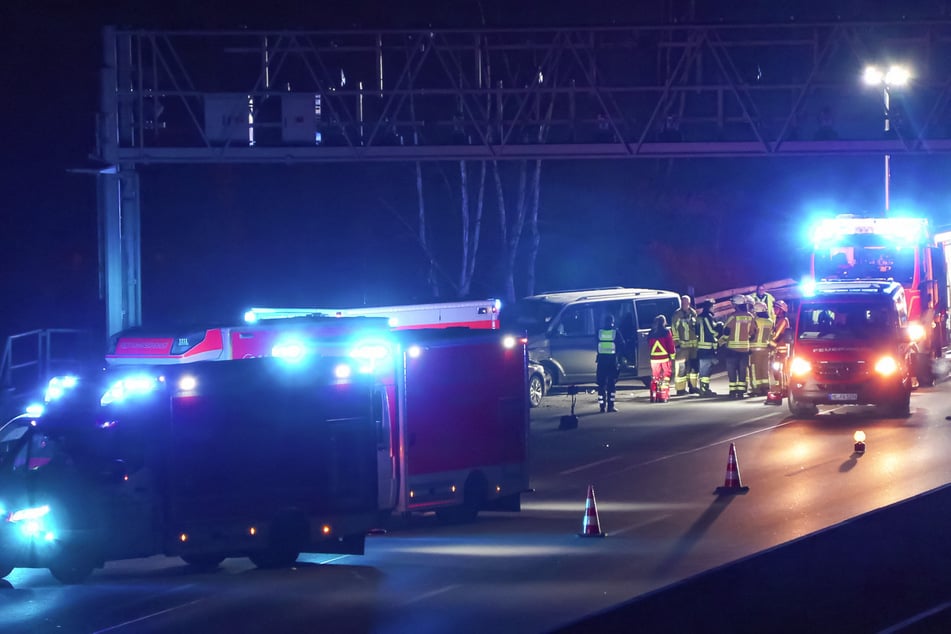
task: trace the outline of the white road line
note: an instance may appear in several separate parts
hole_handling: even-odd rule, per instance
[[[349,556],[349,555],[344,554],[339,556],[328,559],[329,560],[318,562],[321,564],[328,564],[345,558]]]
[[[917,614],[903,621],[883,630],[878,634],[893,634],[902,631],[919,622],[929,617],[933,616],[951,608],[951,602],[946,602],[935,607]]]
[[[670,517],[670,514],[665,514],[660,516],[648,519],[638,523],[616,530],[608,531],[610,535],[618,535],[658,522]]]
[[[742,434],[702,446],[663,456],[644,462],[629,466],[622,469],[618,472],[623,472],[682,456],[694,453],[747,437],[776,429],[800,421],[793,419],[768,427]],[[765,414],[765,415],[742,421],[740,424],[745,424],[757,421],[774,414]]]
[[[458,584],[452,584],[418,596],[406,601],[402,605],[404,606],[412,604],[444,593],[460,587]]]
[[[93,634],[100,634],[117,630],[135,624],[140,623],[146,620],[169,613],[176,610],[194,605],[205,600],[204,597],[181,605],[172,607],[128,621],[103,629],[97,631]]]
[[[583,465],[564,471],[560,472],[559,475],[569,475],[589,468],[620,459],[622,456],[616,456]]]

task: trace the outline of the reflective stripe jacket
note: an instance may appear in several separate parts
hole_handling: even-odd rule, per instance
[[[697,346],[697,336],[696,327],[698,318],[697,313],[693,308],[688,308],[686,311],[679,309],[673,313],[671,325],[673,337],[676,344],[685,348],[693,348]]]
[[[750,341],[756,336],[756,326],[752,316],[744,312],[736,312],[728,318],[725,324],[723,341],[728,349],[737,352],[749,352],[750,348]]]
[[[717,342],[723,327],[723,323],[716,320],[712,313],[700,314],[697,325],[698,350],[715,351],[717,347]]]
[[[753,350],[762,350],[767,348],[772,339],[773,322],[767,317],[756,316],[754,319],[756,330],[754,338],[750,342],[750,348]]]
[[[676,354],[674,339],[671,333],[670,329],[665,328],[663,333],[657,333],[653,331],[649,334],[648,344],[650,351],[650,360],[671,360],[675,358]]]

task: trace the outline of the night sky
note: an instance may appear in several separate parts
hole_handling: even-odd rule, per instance
[[[103,328],[105,307],[99,296],[95,178],[82,171],[99,167],[88,156],[93,151],[103,24],[172,28],[351,28],[375,26],[476,26],[480,19],[476,1],[408,2],[204,3],[196,10],[191,2],[13,2],[0,6],[3,95],[0,99],[0,127],[5,150],[0,233],[0,336],[40,327]],[[292,166],[173,166],[141,168],[143,237],[143,310],[146,321],[236,319],[253,304],[318,305],[379,304],[433,300],[425,281],[425,261],[410,230],[394,214],[413,220],[416,208],[412,165],[324,164]],[[874,209],[882,205],[881,157],[844,159],[753,159],[607,162],[547,162],[543,170],[537,291],[619,284],[713,291],[720,281],[745,283],[797,275],[804,265],[796,231],[804,208],[816,200],[835,201],[845,207]],[[489,25],[652,23],[664,19],[663,3],[603,2],[601,14],[577,9],[579,2],[483,2]],[[893,160],[893,200],[935,207],[948,204],[948,159],[938,156]],[[777,14],[853,18],[894,17],[895,2],[737,2],[739,19],[766,19],[764,4]],[[487,208],[482,254],[472,296],[485,297],[502,295],[493,211]],[[429,207],[438,233],[455,239],[454,200],[436,195]],[[948,17],[945,2],[900,3],[904,13]],[[443,187],[437,166],[428,166],[427,185],[436,193]],[[732,224],[726,228],[716,220],[725,210]],[[691,3],[666,3],[675,12]],[[454,276],[458,258],[446,256]],[[442,246],[451,255],[454,242]]]

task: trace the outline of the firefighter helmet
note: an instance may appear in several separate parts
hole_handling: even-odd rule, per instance
[[[788,311],[788,308],[786,303],[782,300],[777,300],[774,304],[774,310],[778,309],[784,312]]]
[[[753,306],[754,312],[758,313],[763,312],[767,312],[768,308],[765,302],[756,301]]]
[[[744,305],[748,302],[746,296],[739,294],[733,296],[732,301],[733,305]]]

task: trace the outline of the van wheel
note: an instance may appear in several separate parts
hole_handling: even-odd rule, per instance
[[[534,408],[539,406],[544,395],[544,378],[537,374],[532,374],[529,379],[528,393],[529,393],[529,405]]]
[[[788,409],[793,415],[799,418],[810,418],[816,416],[818,413],[818,407],[813,403],[803,402],[796,399],[790,390],[787,400]]]
[[[72,585],[81,583],[87,579],[93,572],[94,566],[89,562],[80,557],[68,557],[49,567],[49,571],[56,580],[65,585]]]
[[[190,554],[188,555],[182,555],[181,558],[186,564],[192,567],[203,570],[214,570],[222,563],[225,558],[223,555],[213,554]]]

